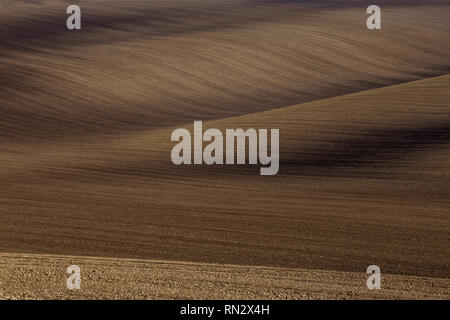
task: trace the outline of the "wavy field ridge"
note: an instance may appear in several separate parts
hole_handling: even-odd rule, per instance
[[[200,298],[220,285],[199,274],[205,270],[228,268],[223,274],[247,271],[229,279],[236,287],[223,287],[214,298],[449,298],[450,220],[448,215],[450,147],[449,4],[443,1],[383,1],[383,30],[369,32],[365,25],[366,4],[359,1],[172,1],[81,1],[83,28],[78,33],[65,30],[65,1],[16,2],[0,8],[0,227],[1,298],[68,298],[56,285],[61,261],[74,260],[117,279],[125,298]],[[280,128],[280,172],[274,177],[261,177],[258,166],[174,166],[170,160],[172,130],[181,126],[192,130],[193,120],[204,120],[204,128]],[[370,264],[378,264],[392,281],[379,296],[364,291],[364,271]],[[147,284],[157,271],[155,259],[181,265],[162,273],[158,287],[136,285],[142,281]],[[129,282],[119,275],[137,265],[154,270],[144,278]],[[99,292],[100,281],[78,298],[119,298],[114,291]],[[186,279],[176,279],[184,289],[175,294],[170,284],[186,262]],[[22,273],[39,269],[39,285],[33,289]],[[206,291],[189,288],[188,275],[198,276]],[[245,283],[256,281],[262,292],[247,292]],[[51,289],[41,290],[47,276],[52,279]],[[287,285],[274,290],[274,277]],[[330,286],[331,282],[343,280],[349,285]],[[414,292],[407,292],[407,281],[414,283]],[[302,278],[312,282],[310,287],[301,284]],[[118,267],[118,277],[108,264]]]

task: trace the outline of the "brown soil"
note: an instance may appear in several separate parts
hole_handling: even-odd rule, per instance
[[[450,9],[447,1],[387,1],[382,6],[383,30],[370,32],[365,25],[366,4],[359,1],[319,2],[249,1],[135,1],[79,2],[82,9],[82,31],[65,31],[66,2],[53,0],[30,3],[19,2],[0,8],[0,252],[0,298],[421,298],[449,298],[450,257],[449,176],[450,89],[449,62]],[[192,128],[193,120],[204,120],[204,128],[280,128],[280,172],[272,177],[259,176],[259,166],[174,166],[170,159],[172,130],[178,127]],[[65,292],[65,267],[68,261],[81,261],[87,276],[84,289],[77,293]],[[365,288],[365,268],[376,263],[387,277],[383,290],[375,294]],[[135,271],[135,265],[150,272]]]

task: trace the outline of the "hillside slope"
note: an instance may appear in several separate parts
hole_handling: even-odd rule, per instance
[[[280,172],[274,177],[259,176],[259,166],[174,166],[170,160],[172,128],[153,130],[107,138],[60,144],[37,144],[27,149],[14,146],[2,151],[2,206],[0,247],[8,251],[42,252],[64,254],[154,258],[160,259],[268,265],[354,271],[376,262],[392,273],[448,277],[449,261],[448,173],[449,169],[448,127],[450,118],[448,107],[450,76],[445,76],[229,119],[207,122],[203,127],[231,128],[280,128]]]

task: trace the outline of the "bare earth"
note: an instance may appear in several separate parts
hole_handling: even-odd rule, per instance
[[[100,258],[46,255],[0,254],[0,297],[6,299],[229,299],[297,299],[301,300],[314,299],[447,299],[450,293],[450,279],[391,275],[382,275],[382,290],[368,290],[366,286],[366,275],[362,272],[339,272],[320,270],[311,270],[295,268],[280,268],[237,265],[197,263],[130,259]],[[77,264],[82,270],[81,290],[66,290],[66,272],[68,265]]]
[[[449,177],[450,173],[450,4],[446,1],[383,1],[383,30],[370,32],[365,25],[365,1],[197,1],[81,1],[83,30],[69,33],[64,26],[67,1],[0,2],[0,299],[186,298],[317,299],[449,299],[450,253]],[[204,120],[204,128],[280,128],[280,172],[274,177],[261,177],[258,166],[174,166],[170,160],[172,130],[181,127],[192,129],[193,120]],[[73,293],[66,290],[66,269],[71,263],[82,267],[82,289]],[[382,268],[382,291],[370,291],[365,287],[366,267],[375,264]]]

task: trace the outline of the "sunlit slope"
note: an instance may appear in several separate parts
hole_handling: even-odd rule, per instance
[[[449,259],[448,175],[449,171],[450,75],[337,97],[270,111],[204,123],[205,128],[280,128],[280,174],[272,177],[259,177],[259,166],[174,166],[170,160],[172,128],[152,130],[54,143],[4,144],[1,156],[1,183],[0,248],[4,251],[143,258],[308,268],[358,272],[375,263],[386,273],[448,277]]]
[[[383,30],[373,31],[366,29],[366,3],[358,1],[136,1],[82,1],[82,30],[70,32],[65,27],[67,1],[19,1],[14,5],[2,7],[0,13],[0,127],[1,141],[80,137],[103,133],[115,133],[145,130],[184,123],[197,119],[216,119],[267,110],[445,73],[449,70],[450,11],[448,2],[385,1],[382,5]]]

